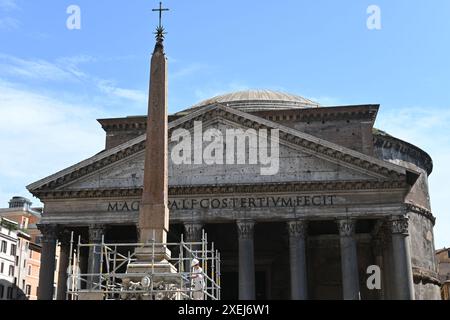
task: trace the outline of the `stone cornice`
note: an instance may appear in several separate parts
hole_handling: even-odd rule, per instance
[[[436,221],[436,217],[434,217],[431,211],[422,207],[410,203],[406,203],[408,204],[405,204],[405,208],[406,212],[413,212],[418,214],[428,219],[435,225]]]
[[[146,128],[146,123],[140,121],[138,121],[142,119],[136,119],[136,121],[129,121],[125,122],[119,121],[112,123],[108,123],[102,124],[102,128],[107,132],[114,131],[126,131],[133,130],[145,132]],[[147,118],[144,118],[144,122],[145,120]]]
[[[288,121],[311,122],[325,121],[346,120],[350,121],[353,120],[359,120],[366,119],[374,122],[378,113],[379,105],[356,105],[354,106],[324,107],[319,108],[299,109],[294,109],[270,111],[260,111],[250,112],[253,114],[272,121]]]
[[[279,138],[285,142],[321,156],[332,161],[341,162],[360,169],[365,172],[370,172],[379,179],[406,181],[406,170],[402,167],[368,156],[298,131],[258,117],[222,106],[210,106],[171,122],[169,126],[169,136],[176,129],[181,128],[190,129],[194,127],[194,121],[201,121],[205,122],[218,118],[229,120],[248,128],[258,129],[280,129]],[[35,195],[44,190],[53,190],[119,161],[145,149],[145,134],[122,145],[104,152],[58,173],[28,186],[28,190]]]
[[[353,106],[323,107],[319,108],[292,109],[278,110],[269,110],[253,111],[249,113],[271,121],[297,121],[308,122],[338,120],[357,120],[366,119],[374,122],[380,105],[355,105]],[[136,116],[134,117],[117,118],[107,119],[98,119],[97,121],[101,124],[103,129],[107,132],[112,131],[145,131],[147,124],[147,116]],[[182,118],[178,115],[169,115],[169,122]]]
[[[380,148],[394,149],[395,150],[408,155],[414,159],[419,160],[423,169],[427,171],[428,175],[432,174],[433,168],[433,162],[430,156],[426,152],[415,146],[409,143],[394,137],[385,134],[375,133],[373,134],[374,140],[374,146]]]
[[[415,283],[417,284],[421,282],[423,284],[434,284],[440,286],[441,282],[438,278],[438,274],[429,270],[418,267],[413,267],[413,278]]]
[[[132,117],[119,118],[103,119],[96,120],[101,124],[103,129],[107,132],[127,131],[146,132],[147,124],[147,116],[136,116]],[[181,116],[171,115],[168,116],[170,122],[179,118]]]
[[[325,191],[377,190],[384,189],[384,190],[403,189],[407,187],[406,182],[396,181],[377,181],[334,181],[312,182],[275,183],[259,184],[224,185],[216,186],[205,185],[191,186],[169,186],[169,195],[175,196],[231,194],[247,194],[299,192]],[[71,190],[42,190],[36,191],[36,196],[42,199],[92,198],[106,198],[129,197],[141,197],[142,193],[142,188],[126,188],[124,189],[93,189]]]

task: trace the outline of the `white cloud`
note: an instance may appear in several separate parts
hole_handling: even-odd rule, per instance
[[[193,64],[175,71],[169,75],[170,80],[176,80],[184,78],[198,74],[200,72],[210,69],[210,67],[206,65],[202,64],[195,63]]]
[[[55,61],[60,65],[64,65],[72,67],[77,67],[81,64],[87,63],[91,63],[99,60],[95,57],[88,55],[83,54],[79,55],[71,56],[59,58]]]
[[[18,9],[19,7],[17,3],[17,0],[0,0],[0,9],[2,10],[9,11]]]
[[[104,112],[97,106],[65,101],[46,94],[38,93],[28,89],[15,86],[10,83],[0,81],[0,149],[2,153],[0,160],[0,207],[4,206],[11,196],[21,190],[21,194],[28,195],[25,189],[26,185],[86,158],[100,151],[104,145],[104,135],[101,128],[95,119],[104,116]]]
[[[119,98],[122,98],[133,101],[137,103],[145,104],[147,101],[147,95],[145,92],[137,90],[120,88],[114,85],[115,84],[111,81],[99,80],[97,83],[98,88],[103,92],[109,95],[112,95]]]
[[[24,78],[25,79],[51,81],[72,81],[76,79],[76,75],[73,73],[63,69],[57,65],[41,59],[31,59],[27,60],[0,53],[0,75],[4,77]]]
[[[128,100],[140,104],[146,105],[147,97],[147,93],[143,91],[121,87],[116,85],[114,81],[102,79],[98,77],[85,72],[80,69],[79,65],[99,61],[94,57],[86,55],[82,55],[58,58],[54,63],[40,59],[24,59],[0,53],[0,77],[8,79],[22,79],[34,81],[44,81],[64,83],[64,82],[84,84],[91,88],[97,89],[100,94],[107,95],[111,98],[118,98]]]
[[[19,29],[21,24],[20,21],[15,18],[8,16],[2,16],[4,17],[0,17],[0,31],[10,31],[14,30]],[[20,8],[19,7],[16,0],[0,0],[0,11],[1,11],[7,12],[15,10]]]
[[[450,179],[450,139],[449,131],[450,129],[450,110],[441,108],[423,108],[413,107],[411,108],[381,109],[378,117],[377,128],[387,132],[392,135],[415,145],[429,153],[433,160],[434,169],[429,179],[429,183],[432,211],[437,218],[437,222],[435,228],[435,242],[437,247],[450,246],[450,237],[447,232],[450,228],[450,215],[448,211],[447,201],[450,190],[448,183]]]
[[[20,26],[20,21],[14,18],[10,17],[2,17],[4,18],[0,18],[0,31],[9,31],[18,29]]]

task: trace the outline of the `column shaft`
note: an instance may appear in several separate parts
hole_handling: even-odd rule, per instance
[[[385,300],[385,296],[384,292],[385,282],[383,278],[384,273],[384,269],[383,246],[383,240],[382,240],[380,235],[375,235],[373,240],[372,241],[372,250],[375,260],[375,265],[379,267],[381,271],[380,280],[380,285],[381,285],[380,289],[376,289],[377,297],[380,300]]]
[[[70,240],[67,234],[63,234],[60,239],[61,243],[60,249],[59,264],[58,282],[57,293],[57,300],[66,300],[67,287],[68,273],[69,264],[70,248]]]
[[[408,232],[409,222],[407,216],[402,216],[391,220],[392,244],[392,249],[394,280],[395,287],[394,290],[394,299],[401,300],[415,300],[411,261],[410,248],[408,240]]]
[[[102,256],[101,247],[102,237],[104,233],[104,226],[95,225],[89,227],[89,243],[95,246],[90,247],[89,251],[88,268],[88,274],[91,274],[88,278],[88,287],[93,288],[100,282],[100,277],[92,275],[92,274],[99,274],[101,270],[101,254]]]
[[[57,240],[56,231],[56,226],[52,225],[39,225],[39,228],[42,234],[41,262],[39,276],[39,281],[38,300],[53,300],[54,286],[55,260],[56,258],[56,244]]]
[[[382,262],[382,292],[384,300],[392,300],[393,298],[394,279],[393,278],[394,273],[393,269],[392,260],[393,260],[392,253],[391,234],[389,226],[385,223],[383,226],[380,236],[381,238]]]
[[[239,240],[239,300],[255,300],[255,276],[254,253],[254,241],[253,237],[254,233],[254,221],[239,221],[237,224],[238,228]]]
[[[78,262],[81,274],[85,275],[88,274],[88,270],[89,252],[89,248],[85,247],[81,247],[83,248],[80,248],[80,254],[79,256],[80,258]],[[81,287],[83,290],[87,289],[87,280],[88,280],[86,276],[82,276],[83,281],[81,281]]]
[[[340,235],[341,260],[343,291],[343,296],[344,300],[360,300],[359,283],[358,264],[356,242],[354,238],[355,230],[355,221],[354,221],[348,219],[339,221]]]
[[[290,258],[291,293],[291,300],[304,300],[308,299],[307,280],[306,248],[306,221],[294,221],[288,223],[289,232]]]

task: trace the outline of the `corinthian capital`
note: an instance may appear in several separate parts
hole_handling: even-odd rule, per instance
[[[202,240],[202,236],[203,224],[199,223],[186,223],[184,224],[185,234],[185,240],[188,242],[199,242]]]
[[[42,242],[44,242],[55,241],[57,238],[58,229],[56,225],[48,224],[40,224],[37,226],[42,235]]]
[[[295,221],[292,221],[288,222],[288,227],[289,235],[290,237],[299,238],[303,238],[306,236],[307,230],[307,222],[303,220],[299,220]]]
[[[102,236],[104,235],[105,231],[105,226],[103,225],[92,225],[90,226],[89,227],[89,241],[92,243],[98,243],[102,241]]]
[[[394,218],[390,221],[391,233],[394,234],[402,234],[407,235],[409,232],[409,218],[406,216],[400,216]]]
[[[238,230],[238,234],[240,239],[253,239],[254,231],[254,225],[255,225],[254,221],[238,221],[237,224]]]
[[[347,219],[342,219],[344,220],[339,220],[338,223],[339,228],[340,236],[348,236],[346,237],[353,236],[355,233],[355,226],[356,222],[355,220]]]

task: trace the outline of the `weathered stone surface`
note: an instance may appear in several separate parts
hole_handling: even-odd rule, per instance
[[[358,170],[350,167],[341,162],[333,162],[286,145],[280,145],[280,151],[279,170],[277,174],[265,176],[261,175],[261,165],[252,165],[248,164],[242,165],[235,164],[229,165],[203,165],[186,164],[176,165],[169,157],[169,185],[210,185],[254,183],[301,181],[332,181],[373,180],[377,178]],[[131,157],[128,161],[119,163],[101,170],[92,175],[68,185],[66,189],[103,188],[125,188],[142,187],[143,183],[144,161],[144,151]],[[204,128],[204,132],[213,127],[223,130],[227,128],[236,128],[236,126],[223,126],[217,124]],[[249,160],[249,152],[255,153],[259,151],[247,148],[245,158]],[[169,149],[170,156],[175,143],[170,143]],[[209,144],[205,143],[204,148]]]

